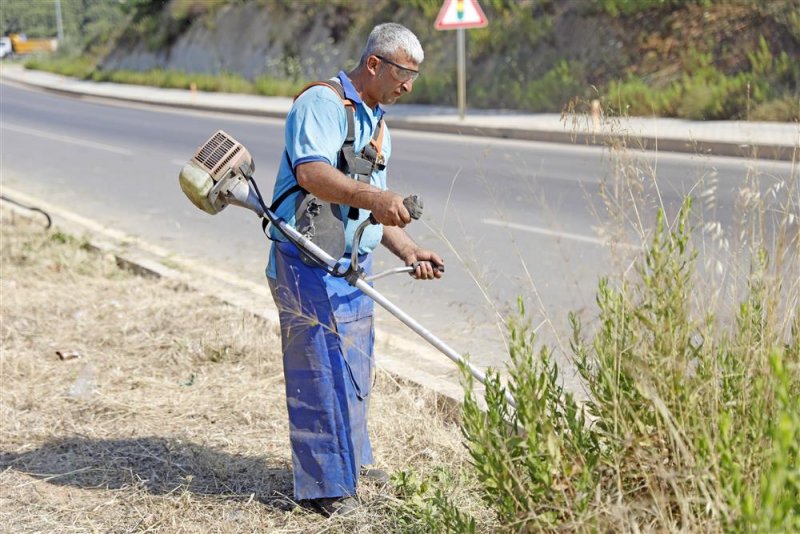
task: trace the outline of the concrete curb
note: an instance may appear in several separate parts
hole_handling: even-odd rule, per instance
[[[796,147],[775,145],[765,145],[734,143],[719,141],[686,140],[669,138],[659,138],[643,136],[627,136],[623,137],[604,134],[592,134],[528,129],[457,125],[453,124],[428,123],[396,118],[387,120],[387,124],[393,128],[462,135],[490,137],[574,145],[601,146],[615,146],[622,140],[628,148],[636,150],[673,152],[711,156],[725,156],[790,161],[800,158],[800,149]]]
[[[398,117],[387,117],[387,123],[391,128],[437,133],[500,138],[572,145],[601,146],[615,146],[621,143],[628,148],[636,150],[673,152],[709,156],[723,156],[788,161],[800,160],[800,146],[729,142],[663,137],[614,135],[526,128],[501,127],[445,123]],[[152,99],[132,97],[128,95],[114,95],[91,93],[66,86],[61,87],[51,84],[34,83],[21,77],[9,76],[6,70],[2,82],[72,97],[97,99],[187,110],[212,112],[280,119],[285,119],[287,110],[232,106],[217,103],[213,105],[176,101],[156,101]]]
[[[3,185],[0,193],[23,204],[41,209],[51,215],[53,227],[73,235],[87,237],[89,249],[113,256],[118,266],[145,277],[164,278],[181,282],[191,289],[261,318],[272,328],[279,330],[278,314],[266,284],[260,285],[234,277],[228,272],[222,272],[185,258],[177,257],[166,250],[102,225],[94,221]],[[383,331],[376,320],[375,352],[377,365],[399,383],[412,385],[430,392],[435,406],[447,414],[455,414],[463,401],[463,388],[452,379],[455,366],[435,350],[414,340]],[[31,219],[43,217],[42,215],[3,201],[2,206],[7,207],[20,216]]]

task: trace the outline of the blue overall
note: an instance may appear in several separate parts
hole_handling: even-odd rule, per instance
[[[341,278],[334,278],[321,269],[309,267],[302,262],[299,252],[292,243],[277,243],[276,263],[277,279],[269,282],[279,309],[282,337],[283,361],[293,462],[294,494],[297,500],[354,494],[361,466],[374,462],[367,430],[368,396],[372,387],[373,363],[373,301]],[[371,255],[364,255],[359,261],[367,271],[371,271]],[[346,268],[350,261],[342,259],[342,266]]]
[[[271,291],[279,309],[294,478],[294,497],[298,500],[351,495],[355,493],[361,467],[374,462],[367,430],[368,399],[374,370],[373,350],[374,336],[372,300],[341,278],[330,276],[323,269],[309,266],[302,262],[299,251],[279,234],[273,233],[274,241],[267,270]],[[299,164],[311,161],[324,161],[334,166],[346,133],[346,115],[339,96],[327,87],[313,87],[298,98],[288,116],[286,124],[286,157],[282,157],[274,192],[274,199],[295,183],[294,170]],[[346,96],[355,102],[355,147],[358,152],[370,139],[383,112],[380,108],[373,110],[364,105],[346,75],[339,73]],[[369,274],[371,270],[371,252],[381,240],[383,227],[374,224],[365,231],[359,245],[359,262]],[[343,269],[348,266],[354,231],[360,220],[347,220],[348,206],[341,206],[345,220],[346,254],[340,262]],[[293,225],[294,197],[290,196],[278,209],[278,216]],[[386,189],[385,170],[372,173],[370,184]],[[390,148],[387,129],[384,134],[384,157],[388,159]],[[361,221],[370,214],[365,210],[360,211]]]

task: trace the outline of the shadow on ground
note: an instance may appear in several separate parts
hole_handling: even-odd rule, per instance
[[[250,457],[222,452],[187,441],[157,437],[106,440],[76,437],[52,440],[35,449],[21,453],[0,451],[0,470],[13,469],[52,484],[90,489],[107,489],[140,488],[157,495],[186,491],[198,495],[248,498],[252,495],[266,504],[282,510],[287,510],[295,507],[290,498],[292,494],[292,475],[290,467],[284,460],[272,460],[267,457]]]

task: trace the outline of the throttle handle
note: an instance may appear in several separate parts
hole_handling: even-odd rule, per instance
[[[417,195],[410,195],[403,200],[404,205],[408,211],[412,219],[417,220],[421,218],[423,211],[423,203],[421,198]]]
[[[403,203],[413,221],[421,218],[423,211],[423,203],[421,198],[417,195],[411,195],[403,199]],[[372,213],[369,214],[369,222],[374,225],[379,223]]]

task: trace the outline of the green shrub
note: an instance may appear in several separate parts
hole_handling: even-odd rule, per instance
[[[795,122],[800,122],[800,97],[792,96],[786,96],[780,99],[771,100],[754,106],[751,110],[748,119],[756,121],[772,121]]]
[[[35,70],[40,70],[81,79],[85,79],[90,77],[95,67],[94,63],[91,59],[82,57],[69,57],[47,56],[41,55],[29,59],[24,63],[25,68]]]
[[[414,472],[402,471],[392,476],[392,481],[395,489],[405,503],[399,510],[398,520],[404,532],[416,532],[425,533],[429,532],[467,534],[474,534],[477,528],[475,520],[459,510],[452,502],[448,495],[456,482],[447,472],[442,470],[433,474],[430,480],[421,481]]]
[[[518,101],[523,109],[531,111],[545,111],[563,108],[571,99],[582,95],[584,88],[583,81],[584,77],[582,65],[577,62],[560,61],[551,69],[538,78],[525,85],[520,94]]]
[[[414,84],[414,102],[425,104],[444,105],[457,105],[457,89],[456,74],[454,70],[447,72],[424,72]],[[470,86],[468,80],[468,104],[472,104],[484,100],[479,87]]]
[[[147,71],[133,71],[121,70],[109,71],[97,70],[92,59],[80,57],[39,56],[28,60],[25,64],[26,68],[48,71],[63,75],[100,82],[109,82],[170,88],[190,89],[194,86],[199,91],[258,94],[270,96],[294,96],[303,88],[304,82],[300,80],[293,81],[266,76],[259,76],[252,82],[240,75],[233,73],[210,74],[196,73],[189,73],[174,70],[154,69]]]
[[[712,0],[593,0],[596,6],[613,17],[634,15],[644,11],[655,9],[675,9],[689,4],[693,4],[707,6],[711,5]]]
[[[279,78],[264,75],[256,78],[253,83],[254,87],[256,93],[267,96],[294,96],[300,92],[306,83],[301,80],[298,81]]]
[[[133,71],[95,71],[92,78],[96,81],[108,81],[118,83],[145,85],[168,88],[191,89],[192,87],[200,91],[238,93],[257,93],[257,88],[254,83],[237,74],[227,73],[215,74],[189,73],[172,70],[155,69],[141,72]]]
[[[672,230],[660,210],[650,242],[636,266],[636,276],[615,286],[606,278],[600,282],[597,295],[599,317],[588,340],[576,315],[569,315],[572,327],[571,356],[589,397],[582,404],[561,386],[560,369],[548,346],[539,346],[520,303],[518,318],[510,322],[510,368],[507,388],[516,400],[516,410],[506,401],[506,388],[497,373],[488,373],[485,411],[480,407],[468,371],[462,428],[486,504],[495,510],[501,525],[509,531],[571,530],[594,531],[654,530],[787,532],[800,530],[800,296],[796,280],[783,280],[782,271],[795,272],[798,265],[796,242],[774,252],[777,258],[789,258],[771,264],[764,248],[755,247],[744,296],[731,322],[723,316],[724,302],[714,308],[696,295],[696,254],[691,246],[689,218],[691,204],[687,199]]]
[[[762,36],[758,50],[748,54],[751,70],[729,75],[714,67],[712,54],[704,54],[691,49],[684,60],[686,70],[680,78],[662,87],[652,86],[640,78],[630,76],[623,81],[611,81],[607,88],[607,104],[612,114],[672,116],[701,120],[749,119],[751,109],[759,109],[758,118],[772,120],[794,120],[798,113],[793,110],[798,103],[797,84],[800,79],[800,65],[790,60],[785,51],[777,56],[772,54],[766,41]]]
[[[606,109],[608,113],[635,116],[653,116],[670,115],[672,100],[665,91],[656,91],[639,78],[635,77],[630,77],[623,81],[612,81],[607,88]]]

